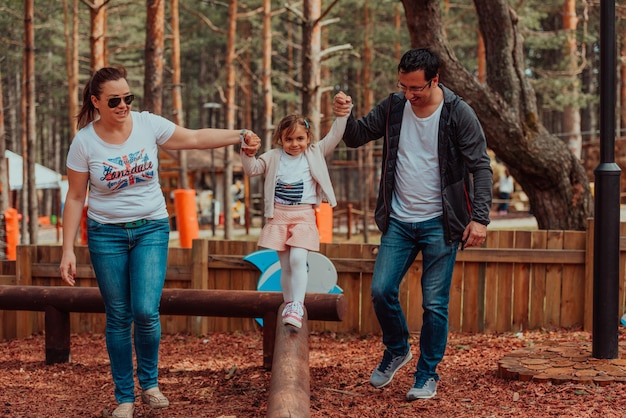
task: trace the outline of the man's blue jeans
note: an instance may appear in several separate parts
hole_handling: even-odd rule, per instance
[[[400,282],[421,250],[423,270],[421,281],[423,298],[423,323],[420,336],[420,355],[415,373],[416,383],[422,384],[431,377],[438,380],[436,368],[442,359],[445,352],[448,335],[448,309],[451,280],[456,258],[458,243],[449,244],[445,242],[442,216],[427,221],[414,223],[407,223],[391,218],[388,230],[383,234],[374,269],[371,290],[373,305],[383,333],[383,342],[389,352],[394,356],[404,355],[410,350],[408,326],[398,298]]]
[[[134,402],[133,353],[131,327],[134,322],[134,342],[137,361],[137,375],[141,388],[145,390],[158,386],[158,356],[161,334],[159,307],[166,273],[169,236],[169,223],[166,219],[152,220],[140,227],[128,229],[116,225],[104,224],[88,219],[88,245],[93,266],[106,311],[106,344],[110,360],[112,376],[115,386],[115,396],[118,403]]]

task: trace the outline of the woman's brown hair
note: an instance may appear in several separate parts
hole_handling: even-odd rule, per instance
[[[121,66],[117,66],[113,67],[103,67],[94,73],[87,82],[83,90],[83,101],[82,106],[77,116],[77,126],[79,130],[95,119],[97,110],[93,105],[91,98],[92,95],[100,98],[100,94],[102,93],[102,85],[107,82],[121,79],[125,79],[127,74],[125,68]]]

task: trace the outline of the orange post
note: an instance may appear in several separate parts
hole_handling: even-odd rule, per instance
[[[332,208],[329,203],[323,201],[317,209],[316,207],[316,222],[320,237],[320,243],[332,243],[333,237],[333,213]]]
[[[177,230],[179,231],[180,245],[183,248],[191,248],[193,239],[199,238],[199,226],[196,207],[196,202],[195,198],[196,194],[195,190],[185,189],[176,189],[174,192],[174,199],[176,218]]]
[[[18,244],[19,240],[19,224],[20,216],[16,208],[8,208],[4,213],[5,221],[6,243],[7,244],[6,251],[6,260],[16,260],[16,248]]]

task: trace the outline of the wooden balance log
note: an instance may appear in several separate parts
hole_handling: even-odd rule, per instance
[[[310,382],[309,359],[309,336],[307,306],[305,301],[303,322],[301,328],[297,328],[290,325],[282,325],[281,316],[284,304],[280,306],[276,322],[276,334],[268,403],[267,418],[310,418]]]
[[[69,362],[70,356],[70,312],[104,313],[104,308],[99,289],[94,287],[44,286],[28,286],[0,285],[0,310],[45,311],[45,324],[46,364]],[[283,297],[281,292],[263,292],[251,290],[185,289],[177,289],[165,288],[162,294],[160,309],[160,314],[202,316],[260,318],[268,319],[263,330],[263,364],[265,368],[270,368],[273,362],[272,355],[274,351],[275,333],[275,314],[277,309],[282,310]],[[305,303],[308,310],[308,319],[324,321],[341,321],[347,313],[347,303],[343,294],[308,293],[305,299]]]

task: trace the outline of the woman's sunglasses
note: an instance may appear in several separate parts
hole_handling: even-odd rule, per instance
[[[115,97],[108,99],[108,107],[111,108],[116,108],[121,103],[122,99],[126,105],[130,105],[134,100],[135,96],[132,94],[122,97]]]

